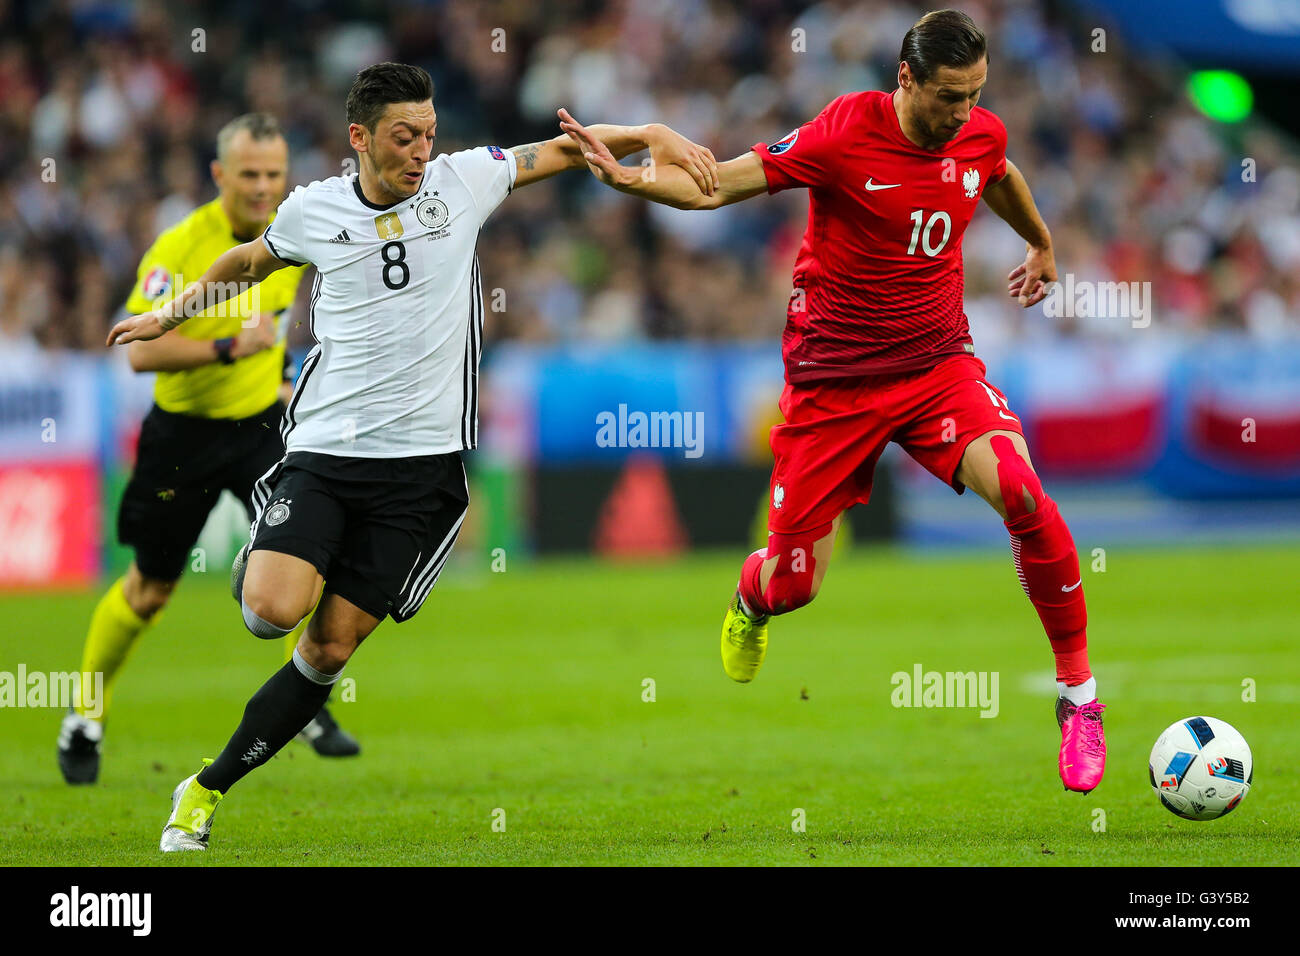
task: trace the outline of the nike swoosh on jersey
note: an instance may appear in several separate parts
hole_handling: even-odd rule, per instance
[[[1073,585],[1069,586],[1061,586],[1061,590],[1064,592],[1071,592],[1079,587],[1082,584],[1081,579]]]
[[[864,187],[869,191],[871,191],[894,188],[902,184],[873,184],[872,180],[870,177]]]

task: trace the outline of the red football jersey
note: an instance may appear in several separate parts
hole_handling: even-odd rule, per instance
[[[814,119],[777,142],[752,146],[763,162],[770,193],[802,186],[811,190],[808,224],[797,259],[783,343],[787,381],[796,382],[843,376],[907,371],[931,367],[949,355],[974,352],[963,304],[962,236],[986,186],[1005,175],[1006,130],[997,116],[977,106],[957,136],[938,150],[928,151],[913,144],[902,132],[890,93],[866,90],[837,97]]]

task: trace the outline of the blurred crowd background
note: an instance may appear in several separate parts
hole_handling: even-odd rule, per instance
[[[282,121],[290,138],[292,183],[338,175],[349,156],[342,101],[357,69],[385,58],[420,64],[435,77],[440,151],[487,143],[509,146],[555,135],[555,108],[565,104],[584,123],[665,122],[725,159],[779,138],[846,90],[893,89],[901,37],[925,7],[881,0],[715,2],[680,0],[335,3],[283,0],[272,9],[249,0],[186,3],[0,0],[0,349],[97,349],[128,293],[141,255],[159,232],[216,194],[207,170],[219,126],[244,111],[269,110]],[[1056,242],[1058,268],[1080,280],[1152,282],[1156,319],[1147,335],[1194,336],[1228,328],[1267,339],[1300,329],[1300,176],[1294,146],[1260,123],[1221,125],[1204,118],[1185,100],[1179,75],[1130,55],[1112,32],[1105,53],[1091,51],[1094,23],[1072,8],[1004,0],[963,4],[991,38],[991,72],[983,101],[1009,128],[1009,156],[1023,169]],[[802,190],[707,213],[680,212],[619,196],[581,173],[518,192],[497,211],[479,242],[486,290],[504,289],[504,311],[489,313],[488,341],[775,338],[783,325],[793,260],[807,215]],[[1022,259],[1023,243],[986,208],[965,235],[966,307],[981,352],[1021,339],[1132,335],[1128,318],[1047,318],[1040,307],[1024,313],[1005,297],[1005,274]],[[1242,181],[1243,157],[1254,160],[1254,181]]]

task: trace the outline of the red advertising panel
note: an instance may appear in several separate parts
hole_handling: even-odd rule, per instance
[[[92,583],[98,575],[101,507],[99,475],[93,461],[43,464],[0,464],[0,588],[60,585],[86,585]]]
[[[1163,425],[1164,407],[1163,395],[1149,395],[1108,398],[1091,407],[1068,409],[1042,409],[1027,425],[1027,439],[1035,466],[1047,472],[1081,475],[1113,475],[1137,472],[1148,465],[1158,454],[1164,439]]]
[[[1195,449],[1216,464],[1256,471],[1278,470],[1294,472],[1300,465],[1300,407],[1289,408],[1277,401],[1272,408],[1261,400],[1250,404],[1239,402],[1233,404],[1207,396],[1200,396],[1192,405],[1191,434]]]

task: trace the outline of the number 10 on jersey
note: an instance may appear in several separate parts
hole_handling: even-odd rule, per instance
[[[919,239],[924,255],[931,257],[938,255],[943,249],[951,234],[951,219],[946,211],[935,211],[928,220],[924,220],[924,211],[919,209],[912,212],[910,218],[914,225],[908,250],[909,255],[915,255]],[[943,227],[942,235],[936,246],[932,243],[932,231],[939,222]]]

